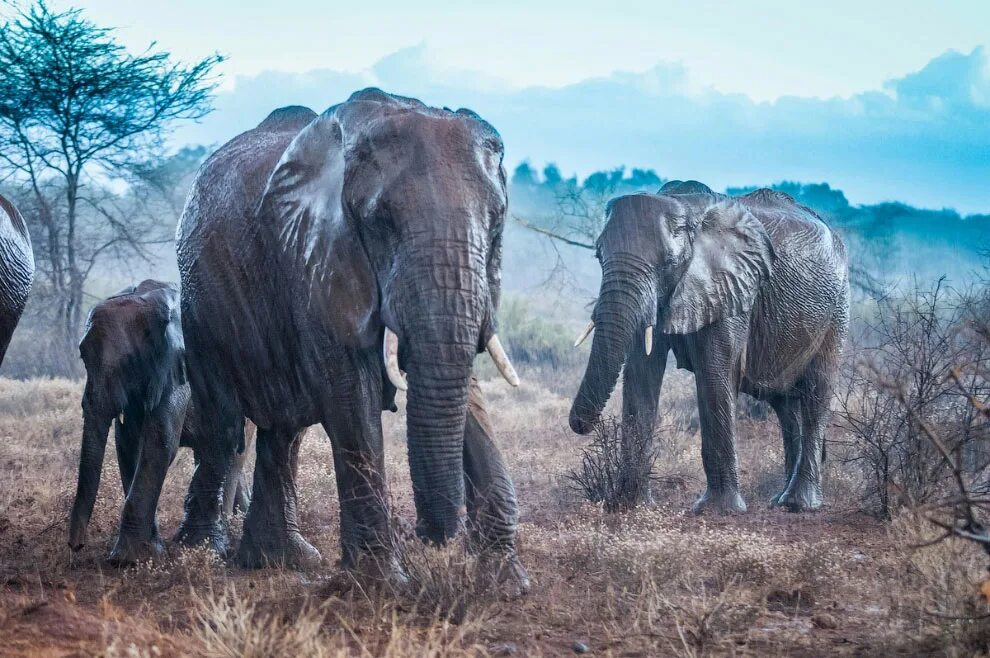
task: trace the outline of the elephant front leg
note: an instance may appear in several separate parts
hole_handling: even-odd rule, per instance
[[[294,466],[304,430],[264,429],[258,428],[256,444],[256,461],[251,501],[245,521],[243,535],[238,551],[238,561],[244,568],[260,568],[270,566],[281,566],[300,569],[312,569],[320,564],[321,554],[301,536],[298,525],[296,483]]]
[[[382,388],[375,378],[369,375],[365,394],[353,395],[356,391],[340,392],[334,399],[330,413],[323,425],[332,442],[341,520],[341,565],[367,580],[402,585],[407,579],[395,554],[386,486],[381,419],[381,400],[374,390]]]
[[[644,341],[635,340],[628,351],[624,373],[622,409],[622,431],[621,458],[624,472],[627,476],[625,504],[630,507],[653,500],[651,488],[651,472],[655,459],[654,431],[661,387],[664,377],[669,347],[666,337],[658,332],[653,332],[654,337],[652,353],[646,354]]]
[[[702,440],[702,459],[707,481],[707,491],[694,503],[693,512],[740,513],[747,509],[740,492],[737,457],[735,447],[735,407],[738,390],[738,364],[742,350],[742,341],[738,339],[739,332],[733,330],[734,322],[720,321],[699,332],[699,348],[691,358],[696,365],[696,381]]]
[[[472,376],[469,390],[468,411],[465,427],[464,456],[465,482],[470,545],[479,553],[480,576],[491,579],[511,597],[527,594],[530,587],[529,575],[518,558],[516,540],[519,513],[515,489],[504,460],[493,439],[494,433],[477,380]]]
[[[159,557],[165,553],[165,545],[161,538],[156,516],[157,506],[167,471],[175,456],[178,449],[182,411],[180,407],[185,404],[181,393],[166,399],[158,410],[148,414],[142,426],[122,437],[135,451],[136,462],[131,477],[122,512],[118,537],[109,554],[111,564],[124,565]]]

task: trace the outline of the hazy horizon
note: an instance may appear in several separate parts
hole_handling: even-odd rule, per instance
[[[97,24],[116,27],[115,37],[135,53],[152,42],[187,61],[218,51],[226,55],[214,112],[200,124],[177,125],[172,144],[218,144],[257,124],[272,108],[299,103],[320,111],[368,85],[419,98],[430,104],[474,108],[504,135],[508,168],[526,159],[538,167],[554,161],[566,175],[622,166],[654,169],[665,178],[697,178],[716,188],[791,180],[831,183],[857,204],[896,200],[927,208],[953,208],[965,214],[990,213],[990,58],[987,53],[990,2],[955,2],[949,7],[931,2],[836,3],[820,8],[769,0],[729,6],[715,2],[627,3],[611,12],[586,2],[503,3],[496,9],[479,4],[452,9],[431,0],[413,7],[393,2],[332,7],[309,0],[288,0],[232,9],[228,3],[182,0],[166,5],[120,4],[110,0],[54,1],[56,7],[78,6]]]

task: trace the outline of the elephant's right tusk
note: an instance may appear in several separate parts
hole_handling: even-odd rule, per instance
[[[506,353],[505,352],[497,335],[493,334],[487,344],[486,348],[497,369],[503,377],[511,386],[516,387],[520,386],[520,380]]]
[[[403,391],[408,391],[408,386],[406,380],[399,368],[398,361],[398,336],[388,328],[386,328],[383,343],[383,354],[385,362],[387,375],[390,381],[396,389]]]
[[[595,327],[594,323],[592,320],[579,336],[574,343],[575,348],[581,345],[587,338],[591,334]]]
[[[648,357],[651,353],[653,348],[653,341],[654,325],[651,325],[646,328],[644,339],[645,345],[645,352]]]

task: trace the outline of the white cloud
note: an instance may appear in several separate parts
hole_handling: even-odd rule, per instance
[[[770,102],[756,102],[746,96],[695,88],[683,64],[660,64],[642,73],[618,72],[558,88],[538,87],[518,89],[497,78],[445,66],[423,43],[388,55],[365,72],[349,73],[326,69],[297,74],[270,72],[238,79],[233,89],[218,95],[216,112],[200,125],[183,129],[176,139],[187,142],[218,143],[252,126],[277,106],[299,103],[321,110],[346,98],[354,90],[372,84],[437,105],[474,108],[503,134],[510,166],[526,158],[538,163],[555,160],[565,172],[583,172],[620,165],[655,168],[662,176],[701,179],[714,187],[772,182],[778,180],[826,181],[846,191],[852,201],[861,203],[895,199],[930,207],[955,207],[964,212],[989,212],[990,204],[990,82],[988,56],[982,47],[965,54],[949,50],[917,71],[888,81],[881,89],[845,98],[821,99],[789,96]]]

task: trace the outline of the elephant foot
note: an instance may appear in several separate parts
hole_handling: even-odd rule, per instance
[[[165,545],[156,531],[151,533],[150,536],[142,537],[135,533],[121,531],[116,540],[108,556],[108,561],[111,565],[119,567],[128,566],[141,562],[160,559],[168,554]]]
[[[790,512],[805,512],[819,510],[823,504],[823,498],[820,485],[804,482],[790,484],[781,494],[771,500],[771,507],[782,507]]]
[[[222,558],[226,558],[230,552],[230,546],[226,527],[222,522],[210,525],[195,525],[183,523],[173,538],[173,542],[189,547],[205,545],[215,552]]]
[[[77,552],[83,548],[88,542],[88,534],[87,527],[77,522],[73,521],[70,528],[70,534],[68,542],[69,547],[73,552]]]
[[[722,515],[743,513],[747,512],[747,507],[738,489],[732,488],[714,492],[710,487],[692,506],[692,513],[698,515],[708,513],[718,514]]]
[[[247,569],[256,569],[270,567],[282,567],[305,571],[314,569],[320,566],[322,558],[318,550],[306,541],[298,531],[287,531],[277,532],[269,530],[253,531],[247,527],[238,549],[237,558],[240,565]]]
[[[396,556],[389,552],[374,553],[370,552],[361,552],[356,559],[349,563],[343,563],[342,565],[356,581],[367,587],[386,589],[390,591],[399,591],[405,589],[409,584],[409,578]]]
[[[514,551],[506,553],[486,553],[479,556],[477,567],[478,578],[491,584],[502,599],[511,600],[520,598],[528,594],[531,588],[531,582],[527,571]]]

